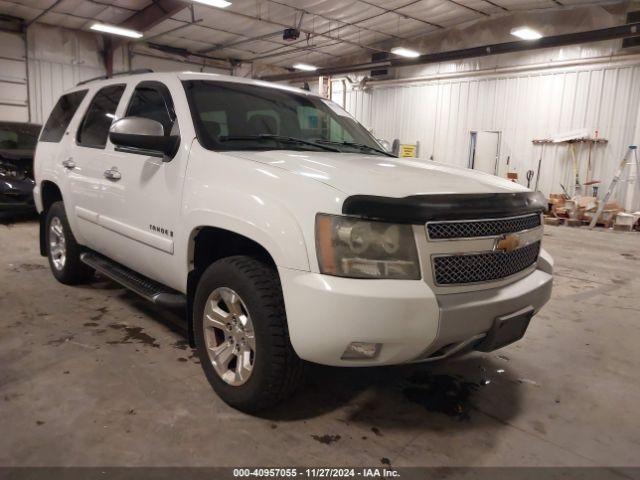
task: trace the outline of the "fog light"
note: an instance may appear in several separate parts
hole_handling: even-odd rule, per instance
[[[372,359],[377,357],[380,351],[382,344],[378,343],[356,342],[352,342],[345,350],[341,358],[341,359],[346,360],[368,359]]]

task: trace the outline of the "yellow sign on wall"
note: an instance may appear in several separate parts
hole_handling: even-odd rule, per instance
[[[417,151],[416,145],[404,144],[400,146],[400,155],[398,155],[402,158],[415,158],[416,156],[416,149]]]

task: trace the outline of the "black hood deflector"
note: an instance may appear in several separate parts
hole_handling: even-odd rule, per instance
[[[348,197],[343,204],[342,213],[349,215],[356,215],[366,218],[399,223],[421,224],[435,220],[462,220],[500,218],[546,211],[547,207],[547,200],[541,192],[520,192],[512,193],[501,193],[444,194],[422,195],[416,195],[399,198],[365,195],[356,195]]]

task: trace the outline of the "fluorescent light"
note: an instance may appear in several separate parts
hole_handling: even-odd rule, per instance
[[[317,70],[318,67],[311,65],[302,63],[298,63],[294,65],[293,64],[293,68],[300,70],[307,71],[313,71]]]
[[[542,34],[536,30],[533,29],[527,26],[523,26],[514,28],[510,32],[511,34],[525,40],[534,40],[542,38]]]
[[[218,8],[225,8],[231,5],[233,3],[232,2],[225,0],[194,0],[195,2]]]
[[[391,53],[401,56],[409,58],[415,58],[420,56],[420,53],[416,51],[402,47],[396,47],[391,49]]]
[[[140,38],[144,35],[142,33],[132,30],[111,25],[100,23],[94,23],[89,29],[94,30],[112,34],[134,38]]]

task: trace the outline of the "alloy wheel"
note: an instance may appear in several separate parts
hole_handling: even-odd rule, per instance
[[[64,268],[66,260],[66,241],[61,220],[57,217],[52,217],[49,228],[49,242],[51,259],[54,266],[58,272]]]
[[[228,384],[234,386],[240,386],[248,380],[253,370],[256,350],[254,330],[250,315],[242,298],[232,289],[225,287],[218,287],[210,294],[205,305],[203,321],[205,343],[209,359],[217,374]]]

